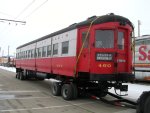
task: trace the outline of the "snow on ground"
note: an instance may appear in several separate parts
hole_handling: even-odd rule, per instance
[[[144,91],[150,91],[150,83],[148,84],[149,83],[143,84],[139,84],[133,83],[135,84],[130,83],[126,84],[128,85],[128,92],[127,93],[128,95],[124,97],[135,101],[136,101],[142,93]],[[6,67],[0,66],[1,69],[7,70],[12,72],[16,72],[16,69],[13,67]],[[114,88],[113,88],[109,90],[110,92],[115,93],[114,90]],[[121,94],[118,92],[117,90],[118,94]]]
[[[145,84],[143,83],[137,83],[139,84],[135,83],[134,84],[132,83],[129,83],[125,85],[128,85],[128,92],[124,93],[121,93],[122,94],[127,94],[127,96],[124,96],[124,98],[135,101],[137,101],[137,100],[143,92],[144,91],[150,91],[150,84],[146,83]],[[111,92],[115,94],[114,88],[110,89],[112,90],[108,90]],[[120,95],[120,91],[117,91],[118,95],[119,93]]]
[[[16,72],[16,68],[12,67],[8,67],[0,66],[0,68],[8,71],[15,72]]]

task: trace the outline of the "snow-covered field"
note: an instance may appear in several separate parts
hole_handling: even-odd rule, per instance
[[[13,67],[8,67],[0,66],[1,69],[7,70],[12,72],[16,72],[16,69]]]
[[[139,84],[135,84],[137,83],[131,84],[133,83],[128,83],[128,85],[129,91],[127,92],[128,96],[125,96],[126,98],[136,101],[142,93],[144,91],[150,91],[150,83],[148,84],[149,83],[143,84],[145,83]],[[16,72],[16,69],[12,67],[6,67],[0,66],[1,69],[7,70],[12,72]],[[110,92],[115,93],[113,87],[110,91],[109,89]],[[119,91],[118,94],[120,94]]]
[[[128,87],[128,92],[126,94],[128,95],[123,97],[126,98],[130,100],[137,101],[137,100],[139,97],[143,92],[144,91],[150,91],[150,84],[146,83],[147,84],[142,83],[138,84],[140,83],[136,84],[138,83],[131,84],[133,83],[127,83]],[[109,89],[110,92],[115,93],[114,89],[113,87],[110,91]],[[117,91],[118,95],[119,93],[120,95],[119,91]],[[125,94],[126,93],[121,93],[121,94]]]

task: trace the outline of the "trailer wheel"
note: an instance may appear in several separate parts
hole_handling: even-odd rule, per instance
[[[144,109],[144,113],[149,113],[150,111],[150,95],[146,100]]]
[[[22,72],[20,72],[20,80],[24,80],[24,77]]]
[[[145,113],[144,110],[145,105],[147,98],[150,94],[150,92],[146,91],[144,92],[143,92],[141,96],[138,98],[137,103],[137,108],[136,113]]]
[[[74,95],[73,94],[73,88],[71,84],[64,84],[62,87],[61,93],[63,98],[66,100],[72,100]]]
[[[78,92],[77,85],[72,83],[71,85],[73,89],[73,99],[77,99],[78,96]]]
[[[51,91],[54,96],[59,96],[61,93],[61,87],[58,82],[53,82],[51,87]]]
[[[101,93],[100,92],[100,97],[105,97],[107,95],[108,89],[107,88],[105,89],[100,91]]]
[[[18,78],[18,73],[19,75],[18,71],[16,74],[16,78]]]
[[[20,79],[20,72],[18,72],[17,79]]]

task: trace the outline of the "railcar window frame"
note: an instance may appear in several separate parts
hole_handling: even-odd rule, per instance
[[[31,50],[28,50],[28,58],[31,58]]]
[[[89,32],[86,40],[86,42],[85,39],[87,34],[87,31],[83,31],[82,34],[82,45],[84,43],[84,44],[83,48],[88,48],[89,46],[89,42],[90,34]],[[85,44],[84,42],[85,41]]]
[[[38,49],[38,58],[41,58],[42,56],[42,48],[40,46]]]
[[[47,49],[46,46],[43,46],[42,49],[42,57],[46,57],[46,53]]]
[[[118,31],[118,37],[117,42],[117,46],[119,50],[124,50],[125,48],[125,36],[124,32],[120,31]]]
[[[69,41],[66,41],[62,42],[62,49],[61,53],[64,54],[68,54],[69,52]]]
[[[115,31],[112,29],[96,29],[95,32],[95,48],[102,49],[114,49],[115,45],[114,44],[115,40],[115,36],[113,35],[115,35]],[[107,37],[109,38],[106,38]]]
[[[50,57],[51,55],[52,49],[51,45],[48,45],[47,48],[47,57]]]
[[[26,51],[26,58],[28,58],[28,51]]]
[[[34,58],[34,49],[32,49],[31,52],[31,58]]]
[[[34,51],[34,57],[37,58],[38,58],[38,48],[35,48]]]
[[[54,43],[56,44],[53,44],[53,55],[58,55],[58,43]]]

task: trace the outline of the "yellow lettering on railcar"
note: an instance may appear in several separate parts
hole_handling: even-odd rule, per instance
[[[98,67],[103,68],[111,68],[113,66],[110,64],[99,64]]]

